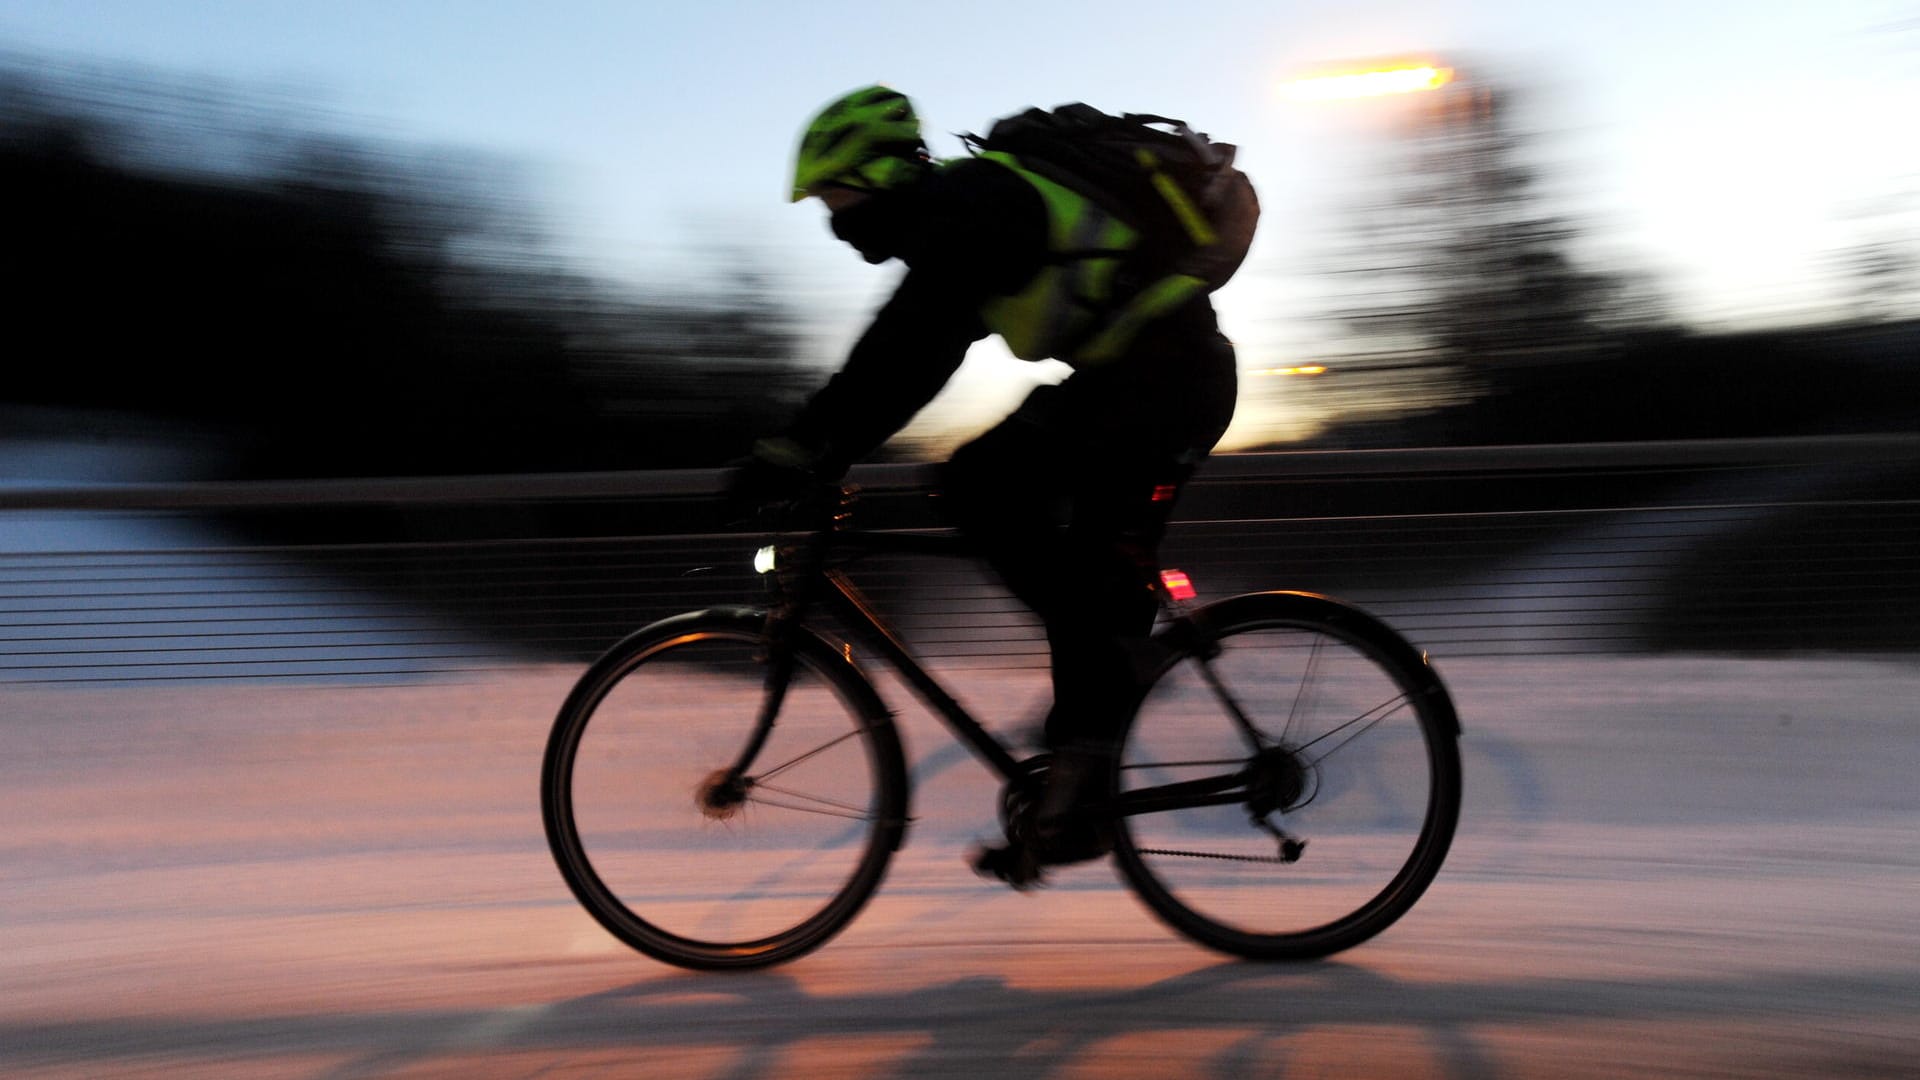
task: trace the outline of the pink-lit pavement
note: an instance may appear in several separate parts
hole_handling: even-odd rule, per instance
[[[973,878],[961,853],[989,831],[992,783],[896,691],[921,775],[915,830],[881,893],[848,931],[811,957],[765,973],[708,976],[671,969],[624,948],[575,905],[545,852],[536,782],[547,725],[577,670],[537,668],[389,686],[208,685],[80,689],[0,688],[0,1075],[12,1077],[1441,1077],[1918,1077],[1920,1062],[1920,661],[1905,659],[1511,659],[1441,662],[1466,722],[1467,797],[1459,841],[1433,890],[1386,935],[1330,961],[1286,968],[1233,962],[1183,942],[1145,913],[1104,866],[1078,868],[1038,895],[1017,895]],[[1041,707],[1038,683],[994,673],[964,695],[986,713],[1027,720]]]

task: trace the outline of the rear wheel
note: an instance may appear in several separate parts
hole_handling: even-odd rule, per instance
[[[793,669],[774,724],[743,775],[732,771],[755,737],[769,681],[762,615],[744,610],[694,612],[655,624],[614,647],[584,675],[555,721],[543,769],[543,811],[549,842],[564,877],[583,905],[608,931],[649,956],[690,968],[753,968],[789,960],[819,946],[845,926],[876,889],[904,832],[907,776],[896,731],[869,684],[842,656],[809,632],[795,632]]]
[[[1119,824],[1115,856],[1124,875],[1150,908],[1176,930],[1209,947],[1253,959],[1304,959],[1338,952],[1374,936],[1404,914],[1430,884],[1444,859],[1456,826],[1461,790],[1457,719],[1445,689],[1422,655],[1377,620],[1328,598],[1296,593],[1265,593],[1232,598],[1198,611],[1191,619],[1208,632],[1182,638],[1191,627],[1175,624],[1173,654],[1142,703],[1123,748],[1118,783],[1122,801],[1148,787],[1229,776],[1240,777],[1236,802],[1126,816]]]

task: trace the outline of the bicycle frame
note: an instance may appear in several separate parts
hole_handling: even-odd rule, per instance
[[[863,644],[885,659],[924,703],[942,720],[951,732],[1002,778],[1011,781],[1025,773],[1019,761],[926,670],[893,628],[840,566],[826,564],[827,557],[834,552],[912,554],[960,557],[969,553],[962,539],[955,535],[825,530],[815,534],[797,552],[802,562],[790,573],[794,576],[784,603],[776,607],[769,630],[777,642],[781,626],[801,624],[809,607],[818,602],[835,615]],[[770,727],[785,687],[770,684],[784,681],[791,671],[790,662],[774,664],[769,674],[768,715],[762,718],[761,735]],[[816,582],[827,586],[816,595],[807,586]],[[750,748],[742,763],[750,762],[757,748]]]
[[[862,643],[884,658],[955,736],[1009,784],[1026,776],[1030,771],[926,670],[893,628],[839,565],[828,565],[828,556],[836,552],[930,555],[961,558],[972,552],[958,535],[825,529],[812,534],[795,550],[802,562],[794,570],[773,570],[791,577],[769,620],[769,637],[775,660],[769,667],[767,697],[752,740],[732,769],[733,778],[745,777],[774,723],[793,667],[780,630],[802,624],[808,608],[821,601]],[[1121,795],[1112,812],[1123,816],[1245,801],[1249,770],[1244,769],[1230,774],[1135,790]],[[1239,706],[1208,671],[1207,682],[1247,738],[1250,757],[1268,749]],[[1182,633],[1205,635],[1204,626],[1182,616]],[[816,582],[827,586],[820,596],[810,586]]]

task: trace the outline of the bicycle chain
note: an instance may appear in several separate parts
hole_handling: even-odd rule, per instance
[[[1161,849],[1139,848],[1136,853],[1142,855],[1157,855],[1215,859],[1234,861],[1288,865],[1288,861],[1277,856],[1269,857],[1251,856],[1223,853],[1198,852]]]

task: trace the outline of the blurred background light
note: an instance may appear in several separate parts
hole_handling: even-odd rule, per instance
[[[1452,69],[1430,63],[1369,67],[1362,70],[1326,73],[1300,77],[1286,84],[1285,90],[1287,97],[1301,101],[1323,101],[1373,97],[1438,89],[1454,80]]]

